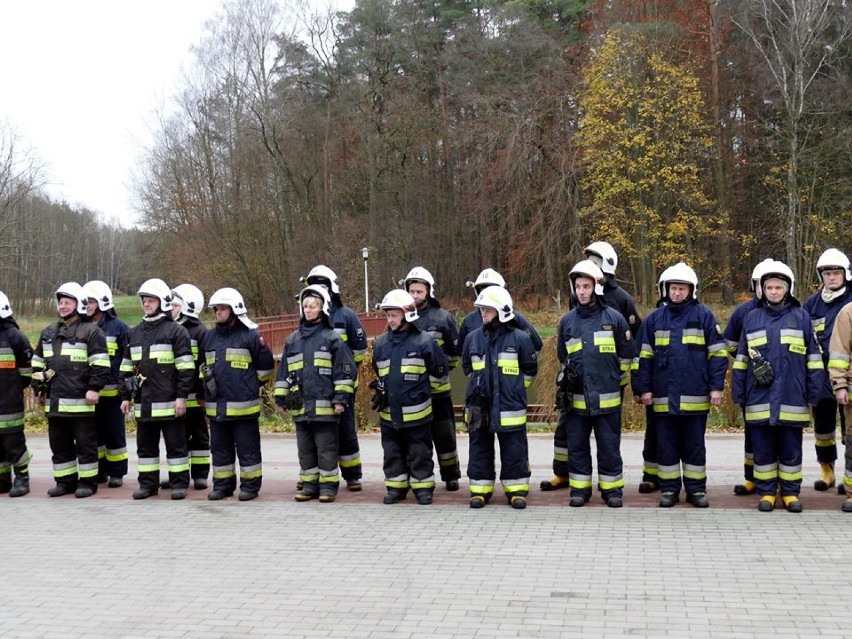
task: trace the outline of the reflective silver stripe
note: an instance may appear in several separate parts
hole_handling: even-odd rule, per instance
[[[425,367],[425,360],[422,358],[401,358],[401,366],[407,366],[409,365],[414,366],[420,366]]]
[[[167,466],[174,466],[187,465],[189,462],[189,457],[183,457],[179,458],[167,458]]]
[[[173,346],[169,344],[152,344],[149,348],[149,354],[158,353],[173,353]]]
[[[671,334],[671,330],[655,330],[654,335],[655,339],[662,338],[670,338]]]
[[[761,404],[747,405],[745,410],[746,414],[753,413],[768,411],[770,410],[770,403],[763,403]]]
[[[391,362],[390,358],[385,360],[380,360],[375,362],[376,367],[379,369],[390,367]]]
[[[754,332],[746,334],[747,341],[752,341],[759,338],[766,338],[767,334],[766,330],[759,330]]]
[[[708,352],[711,353],[726,350],[725,344],[721,342],[714,344],[710,344],[707,348]]]
[[[332,406],[332,402],[329,400],[322,399],[318,399],[316,400],[315,401],[315,406],[318,407],[329,408]]]
[[[251,408],[259,405],[260,401],[259,399],[255,399],[257,400],[252,400],[240,402],[226,402],[226,408],[231,409],[231,408],[239,410],[242,409]]]
[[[810,408],[807,406],[798,406],[786,405],[782,404],[778,407],[780,412],[784,412],[798,414],[810,414]]]
[[[708,403],[710,400],[709,395],[696,396],[686,395],[682,395],[680,399],[680,404],[688,403],[697,404],[704,403]]]
[[[802,464],[794,466],[790,466],[778,463],[778,467],[780,472],[793,474],[794,473],[801,473],[803,468]]]
[[[804,333],[802,330],[794,329],[780,329],[779,333],[781,337],[786,337],[784,336],[791,337],[804,338]]]
[[[24,418],[24,412],[19,413],[7,414],[0,415],[0,423],[10,421],[18,420]]]
[[[458,456],[456,450],[450,452],[446,453],[439,453],[437,457],[438,457],[439,461],[455,460]]]
[[[225,355],[226,353],[226,359],[230,359],[232,357],[251,357],[250,350],[241,348],[226,348]]]
[[[687,471],[697,473],[706,473],[706,466],[701,466],[683,463],[683,467],[684,471]]]
[[[80,399],[62,398],[58,398],[58,406],[78,406],[87,404],[85,398]]]
[[[298,353],[291,356],[288,356],[287,359],[288,364],[290,364],[303,361],[303,353]]]
[[[431,406],[431,398],[420,404],[412,406],[402,406],[402,414],[408,414],[417,413],[426,409]]]
[[[503,360],[515,361],[516,363],[518,360],[518,353],[498,352],[498,361]]]

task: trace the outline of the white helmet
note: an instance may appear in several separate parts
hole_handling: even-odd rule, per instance
[[[428,270],[423,267],[418,266],[411,269],[401,284],[407,292],[410,283],[415,282],[422,282],[428,285],[429,289],[429,297],[436,299],[435,292],[435,284],[433,276]]]
[[[308,285],[317,284],[323,284],[322,280],[327,280],[331,293],[339,295],[340,293],[337,276],[333,270],[324,265],[318,265],[311,269],[308,275],[304,278],[304,282]]]
[[[795,278],[793,272],[790,267],[781,261],[774,260],[768,264],[761,275],[760,280],[758,285],[759,289],[759,297],[761,297],[765,283],[768,279],[776,278],[784,280],[788,283],[790,296],[794,296],[795,290]]]
[[[140,287],[137,294],[140,298],[144,296],[158,298],[160,301],[160,307],[163,312],[169,312],[172,310],[171,299],[171,290],[167,284],[161,279],[157,278],[153,278],[145,281]]]
[[[247,315],[247,310],[242,295],[235,289],[230,287],[227,287],[216,290],[211,297],[208,304],[208,308],[212,308],[218,305],[230,306],[234,314],[247,328],[252,329],[256,328],[257,324],[251,321]]]
[[[202,291],[197,287],[191,284],[186,283],[176,287],[171,291],[174,299],[180,301],[181,314],[198,319],[199,315],[202,311],[204,307],[204,299]]]
[[[330,320],[330,305],[331,301],[329,293],[324,286],[318,284],[314,284],[303,288],[299,294],[299,307],[300,317],[304,318],[304,313],[302,305],[306,297],[318,297],[322,302],[321,312]]]
[[[694,270],[682,261],[666,269],[660,274],[658,286],[661,300],[667,298],[667,285],[670,283],[678,283],[687,284],[692,287],[692,295],[693,299],[697,298],[698,279]]]
[[[501,274],[495,270],[490,268],[487,268],[480,272],[473,284],[474,289],[480,294],[486,287],[497,286],[504,288],[506,287],[505,281]]]
[[[507,290],[500,286],[488,286],[479,293],[475,303],[475,307],[488,307],[497,311],[499,322],[506,323],[515,317],[513,310],[513,302],[511,296]]]
[[[595,282],[594,289],[595,294],[601,296],[604,294],[603,285],[604,275],[601,269],[590,258],[579,262],[573,267],[569,273],[569,280],[571,292],[574,295],[574,284],[577,277],[584,276],[591,278]]]
[[[4,292],[0,291],[0,319],[10,318],[13,314],[13,311],[10,302],[8,298]]]
[[[762,294],[759,287],[760,279],[766,268],[774,262],[773,258],[766,258],[755,266],[752,272],[750,284],[750,290],[756,293],[759,298]]]
[[[380,308],[384,310],[393,309],[399,309],[404,312],[406,321],[411,322],[416,321],[419,317],[413,297],[405,290],[398,289],[394,289],[387,293],[380,304]]]
[[[86,315],[87,297],[83,291],[83,288],[77,283],[72,281],[64,283],[56,290],[55,294],[58,302],[61,297],[68,297],[77,300],[77,307],[76,312],[81,315]]]
[[[104,282],[100,280],[92,280],[83,285],[83,291],[87,299],[93,299],[97,302],[99,310],[103,312],[114,308],[112,292],[109,286]]]
[[[835,248],[831,248],[822,253],[817,262],[816,269],[821,280],[822,271],[829,269],[841,269],[845,270],[845,277],[846,281],[852,281],[852,271],[850,268],[850,261],[846,254]]]
[[[587,246],[584,250],[584,254],[599,266],[603,273],[614,275],[618,262],[618,258],[614,249],[608,242],[602,241],[596,241]],[[601,263],[597,264],[596,257],[600,259]]]

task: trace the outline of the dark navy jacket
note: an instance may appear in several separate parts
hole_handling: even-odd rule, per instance
[[[578,385],[571,389],[570,410],[587,415],[600,415],[620,410],[622,393],[621,388],[626,382],[627,372],[630,368],[635,350],[627,321],[618,311],[598,303],[593,308],[578,305],[561,318],[557,332],[557,355],[560,363],[570,362],[579,377]]]
[[[104,312],[97,325],[105,335],[107,351],[110,362],[110,374],[106,385],[100,392],[100,397],[118,397],[120,393],[119,383],[120,369],[129,337],[130,328],[125,323],[109,312]]]
[[[14,318],[2,318],[0,322],[0,389],[0,435],[23,431],[25,407],[24,402],[24,388],[30,384],[32,372],[31,363],[33,351],[28,338],[19,330]]]
[[[808,313],[789,301],[777,306],[760,305],[746,316],[733,368],[732,382],[734,402],[745,407],[745,419],[747,423],[807,427],[810,422],[812,406],[825,397],[828,387],[825,370]],[[758,387],[754,380],[748,348],[754,349],[767,359],[775,372],[775,379],[769,387]]]
[[[290,412],[296,422],[323,421],[337,421],[338,417],[334,411],[334,404],[350,405],[354,392],[357,369],[352,353],[337,333],[324,322],[311,324],[302,319],[298,330],[290,334],[286,340],[274,386],[274,394],[277,404],[284,408],[284,401],[290,390],[290,384],[286,381],[291,374],[295,376],[302,393],[303,407]]]
[[[212,367],[217,388],[217,396],[214,402],[205,397],[206,414],[209,418],[219,421],[238,420],[258,417],[261,409],[260,385],[270,379],[274,369],[274,358],[262,335],[255,329],[249,329],[235,317],[232,322],[224,326],[217,325],[205,333],[201,346],[207,366]]]
[[[723,337],[713,314],[707,307],[693,298],[678,304],[665,303],[653,311],[644,321],[640,333],[640,347],[637,376],[633,384],[634,394],[653,393],[653,409],[656,414],[687,415],[708,412],[710,407],[709,391],[724,389],[727,366],[727,354]]]
[[[529,335],[512,322],[485,326],[469,333],[462,355],[463,370],[469,377],[466,393],[466,403],[471,404],[477,397],[488,402],[490,409],[490,429],[493,433],[524,429],[527,421],[527,388],[538,371],[537,354]]]
[[[374,340],[373,353],[373,368],[379,378],[384,381],[388,398],[388,406],[378,413],[382,424],[396,429],[420,425],[432,421],[432,407],[430,378],[444,378],[448,373],[448,361],[437,341],[431,335],[421,332],[414,324],[407,324],[408,329],[394,332],[389,329]]]

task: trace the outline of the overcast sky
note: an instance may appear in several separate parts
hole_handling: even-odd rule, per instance
[[[140,156],[140,144],[147,144],[152,113],[175,93],[181,68],[191,64],[190,46],[200,41],[205,21],[218,14],[223,0],[1,0],[0,11],[0,121],[7,121],[47,166],[48,194],[74,205],[82,205],[126,224],[131,221],[131,169]]]

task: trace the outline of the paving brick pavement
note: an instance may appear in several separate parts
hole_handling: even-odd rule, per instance
[[[497,498],[481,512],[468,509],[465,489],[452,495],[440,489],[434,506],[381,505],[381,443],[373,435],[362,437],[366,490],[360,496],[343,490],[336,504],[297,503],[292,500],[297,464],[293,437],[264,436],[264,490],[255,502],[209,502],[197,491],[185,502],[170,502],[167,493],[140,503],[129,498],[136,481],[85,500],[44,496],[51,483],[47,438],[30,437],[34,493],[19,499],[0,498],[5,548],[0,599],[0,637],[211,637],[410,638],[455,637],[839,637],[852,635],[852,611],[844,602],[852,581],[845,571],[844,541],[852,517],[838,512],[842,497],[803,490],[804,514],[757,513],[754,498],[725,498],[740,474],[741,440],[735,436],[708,437],[709,510],[681,505],[665,511],[634,489],[640,477],[641,438],[626,436],[623,447],[628,483],[625,509],[567,508],[565,491],[545,495],[534,488],[527,511],[513,511]],[[534,484],[549,475],[550,436],[530,437]],[[817,477],[811,434],[806,437],[806,487]],[[460,437],[462,458],[466,458],[466,438]]]

